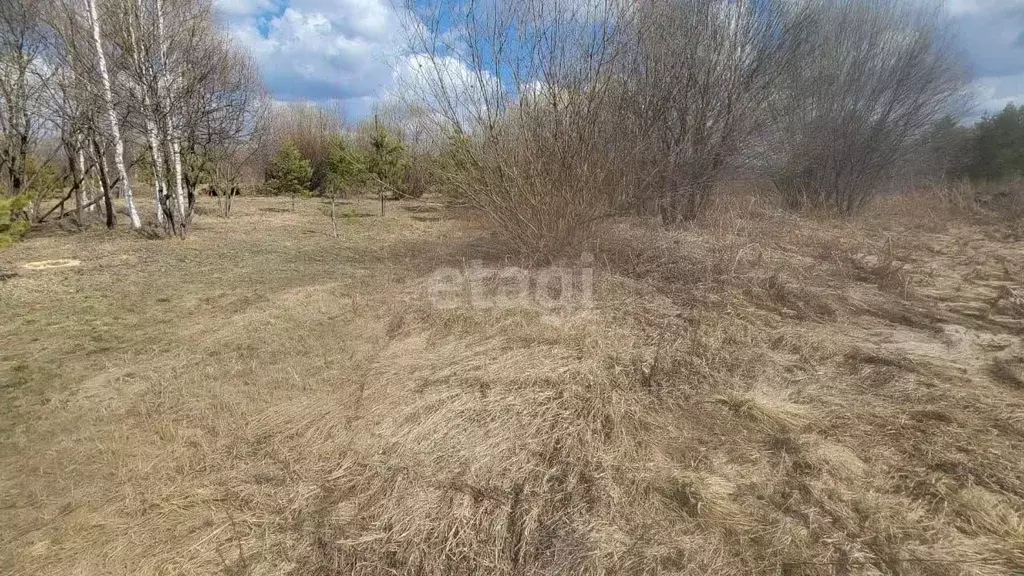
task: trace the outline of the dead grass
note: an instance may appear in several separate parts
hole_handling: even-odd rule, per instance
[[[543,573],[804,574],[1006,574],[1024,566],[1024,408],[1020,385],[1024,319],[1017,304],[1024,246],[973,217],[915,198],[886,199],[877,212],[853,221],[782,213],[761,199],[726,200],[702,222],[667,232],[632,221],[609,222],[594,245],[596,305],[564,309],[435,307],[425,293],[433,269],[476,261],[497,265],[503,260],[473,225],[423,201],[394,206],[386,217],[340,218],[337,240],[318,203],[243,197],[228,220],[205,215],[187,241],[152,241],[120,231],[48,231],[0,254],[0,269],[20,272],[0,285],[8,314],[1,327],[0,386],[0,571],[15,574],[539,574]],[[77,258],[79,267],[24,271],[25,261]],[[373,200],[354,200],[352,213],[373,212]]]

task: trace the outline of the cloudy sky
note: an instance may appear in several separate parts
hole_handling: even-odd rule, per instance
[[[1024,104],[1024,0],[952,0],[949,7],[972,65],[975,76],[979,102],[978,115],[987,111],[997,111],[1012,101],[1018,104]]]
[[[351,120],[367,115],[378,96],[392,84],[392,71],[401,23],[388,0],[215,0],[233,34],[255,54],[271,92],[277,100],[340,100]],[[974,70],[979,106],[975,114],[1001,109],[1008,102],[1024,103],[1024,0],[950,0],[949,9]]]

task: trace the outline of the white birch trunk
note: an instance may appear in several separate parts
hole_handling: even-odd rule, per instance
[[[111,129],[111,135],[114,140],[115,150],[115,161],[122,187],[131,227],[135,229],[141,229],[141,222],[135,205],[130,182],[124,162],[124,147],[120,132],[119,123],[114,106],[111,84],[103,49],[103,45],[97,6],[97,0],[87,0],[90,13],[94,43],[96,48],[99,70],[103,87],[103,92]]]
[[[183,187],[183,177],[180,150],[180,141],[170,121],[169,115],[166,115],[166,128],[170,142],[171,166],[173,170],[175,189],[175,200],[178,210],[179,225],[183,227],[186,223],[187,212],[188,208],[185,199]]]
[[[153,163],[154,185],[154,191],[156,202],[155,210],[158,224],[163,225],[165,220],[163,208],[163,197],[164,186],[163,179],[164,173],[163,158],[157,136],[156,121],[157,113],[151,105],[147,83],[149,79],[132,23],[130,23],[128,29],[132,49],[140,84],[139,91],[142,97],[147,140],[150,150]],[[144,10],[142,0],[137,0],[136,4],[140,21]]]
[[[154,169],[154,182],[157,207],[156,205],[157,220],[160,225],[164,224],[165,217],[163,211],[163,198],[164,188],[163,175],[164,171],[162,155],[157,137],[156,127],[154,122],[147,116],[146,121],[147,136],[151,152]],[[148,109],[148,97],[145,103]]]
[[[80,133],[75,135],[75,147],[77,167],[80,172],[80,182],[78,192],[82,205],[87,206],[86,211],[90,212],[94,211],[95,206],[91,205],[92,199],[89,189],[90,172],[85,163],[85,156],[82,143],[82,136]]]
[[[171,97],[172,87],[167,69],[166,43],[165,38],[164,20],[161,0],[156,0],[157,32],[157,39],[160,57],[158,82],[158,97],[162,99],[162,103],[164,110],[165,133],[168,140],[170,157],[168,161],[173,169],[175,201],[179,226],[185,226],[188,208],[185,200],[180,152],[180,140],[171,120]],[[162,85],[163,91],[159,90]]]
[[[83,171],[81,184],[83,197],[85,203],[87,212],[95,212],[96,207],[93,201],[92,189],[93,179],[92,171],[91,167],[87,167],[85,161],[85,156],[81,141],[81,136],[77,137],[77,162]]]

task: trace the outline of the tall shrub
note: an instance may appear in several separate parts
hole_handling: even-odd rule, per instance
[[[615,0],[552,3],[547,0],[500,0],[477,3],[408,0],[405,7],[423,23],[408,28],[412,41],[409,70],[402,71],[408,89],[403,92],[420,101],[455,134],[457,156],[451,157],[446,148],[439,164],[442,186],[475,206],[510,250],[533,260],[547,261],[581,250],[596,220],[606,213],[611,182],[623,174],[613,166],[605,137],[611,125],[601,121],[606,115],[603,106],[611,90],[612,67],[619,44],[619,31],[627,28],[633,9]]]
[[[628,187],[626,199],[632,211],[654,209],[666,224],[699,216],[726,168],[740,164],[746,144],[767,119],[765,110],[784,68],[792,63],[792,42],[804,24],[800,9],[787,14],[786,3],[779,0],[649,0],[637,3],[636,16],[627,35],[628,49],[620,56],[615,77],[617,81],[609,120],[618,123],[618,129],[609,136],[609,144],[621,150],[638,179]]]
[[[786,204],[793,207],[810,204],[830,207],[844,213],[854,213],[870,201],[903,163],[927,140],[923,136],[941,117],[959,112],[968,78],[958,54],[951,29],[939,10],[900,0],[875,0],[856,3],[844,0],[811,0],[793,5],[808,22],[799,28],[797,64],[790,68],[776,97],[778,119],[770,149],[775,151],[774,181]]]

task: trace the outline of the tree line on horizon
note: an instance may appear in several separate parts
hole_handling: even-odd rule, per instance
[[[0,10],[0,165],[5,191],[0,196],[0,237],[11,239],[48,218],[70,217],[81,226],[98,211],[109,227],[117,222],[112,199],[119,197],[132,229],[143,225],[134,201],[136,190],[148,188],[156,201],[152,220],[169,235],[187,235],[200,188],[229,189],[245,183],[256,193],[331,196],[367,187],[400,199],[433,190],[476,207],[511,249],[547,260],[585,245],[601,218],[626,213],[671,225],[699,218],[726,183],[745,178],[767,183],[787,208],[819,207],[848,215],[861,211],[876,196],[928,182],[963,179],[1008,181],[1024,173],[1024,111],[1012,104],[968,127],[960,122],[972,105],[969,72],[950,21],[941,9],[895,0],[644,0],[635,3],[526,0],[469,3],[432,0],[407,3],[406,55],[416,62],[415,70],[369,117],[350,129],[337,105],[305,103],[272,106],[253,60],[223,29],[209,0],[10,0]]]

